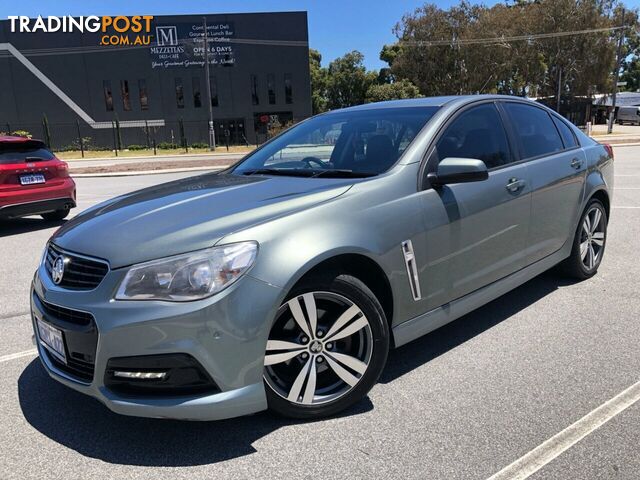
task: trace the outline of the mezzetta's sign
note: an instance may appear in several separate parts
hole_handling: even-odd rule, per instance
[[[152,68],[181,68],[193,66],[203,67],[205,63],[205,55],[204,28],[203,24],[191,23],[179,23],[170,25],[156,25],[155,43],[150,49]],[[235,55],[232,40],[235,34],[233,22],[212,22],[207,24],[207,38],[206,45],[208,49],[209,64],[213,66],[231,66],[235,64]]]

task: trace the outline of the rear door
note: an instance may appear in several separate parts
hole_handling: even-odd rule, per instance
[[[428,259],[429,263],[422,271],[428,277],[435,272],[448,277],[448,288],[439,290],[439,304],[459,298],[506,276],[524,267],[530,212],[530,183],[526,164],[519,163],[504,126],[501,115],[493,101],[472,106],[459,113],[444,130],[429,161],[429,170],[434,170],[438,162],[449,157],[474,158],[484,161],[489,170],[489,179],[477,182],[446,185],[433,190],[437,195],[430,195],[426,223],[431,226],[427,232],[428,249],[431,253]],[[431,224],[444,216],[448,222],[437,226]],[[423,278],[427,285],[430,278]]]
[[[521,158],[526,161],[530,172],[532,195],[531,224],[529,229],[527,264],[531,264],[559,250],[565,242],[573,238],[573,232],[583,192],[586,170],[586,158],[573,133],[565,121],[551,114],[541,107],[515,102],[504,102],[503,106],[508,115],[517,140]]]

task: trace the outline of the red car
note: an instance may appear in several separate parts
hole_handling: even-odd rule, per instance
[[[32,215],[40,215],[46,220],[61,220],[69,214],[70,209],[76,207],[76,186],[68,171],[68,164],[60,160],[48,149],[42,141],[23,137],[7,136],[0,136],[0,219],[9,219]]]

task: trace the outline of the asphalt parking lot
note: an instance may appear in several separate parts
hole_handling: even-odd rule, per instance
[[[616,185],[605,257],[597,277],[575,284],[546,273],[468,316],[391,353],[386,371],[367,399],[338,418],[306,423],[287,421],[267,413],[219,422],[195,423],[130,418],[113,415],[97,401],[74,392],[48,378],[34,354],[28,310],[28,287],[46,241],[59,225],[32,218],[0,225],[0,479],[54,478],[151,478],[358,478],[487,479],[527,454],[640,380],[640,269],[640,147],[617,147],[616,152]],[[535,479],[640,479],[640,402],[636,402],[598,427],[529,477]],[[78,179],[80,210],[117,194],[186,175],[173,174],[131,177]]]

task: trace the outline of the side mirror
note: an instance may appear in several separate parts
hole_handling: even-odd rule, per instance
[[[428,173],[427,178],[432,186],[439,186],[449,184],[473,182],[485,180],[488,178],[488,171],[484,162],[478,159],[462,158],[454,158],[450,157],[444,159],[439,163],[435,172]]]

